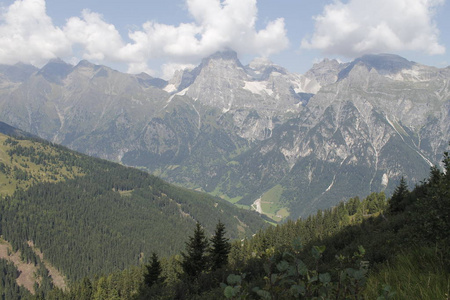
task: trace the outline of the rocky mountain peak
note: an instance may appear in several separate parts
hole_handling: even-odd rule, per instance
[[[256,80],[267,80],[273,72],[276,72],[285,75],[288,73],[287,70],[282,67],[275,64],[273,62],[266,58],[261,57],[255,59],[247,66],[246,67],[246,71]]]
[[[22,63],[20,63],[20,62],[13,65],[0,65],[0,73],[6,76],[10,81],[15,82],[22,82],[26,80],[39,69],[31,65]]]
[[[417,64],[397,55],[389,54],[368,54],[356,59],[350,63],[340,72],[338,76],[339,80],[347,77],[351,70],[357,65],[364,65],[369,71],[374,69],[381,75],[393,75],[405,70],[411,69]]]
[[[63,78],[64,79],[73,69],[73,66],[69,64],[58,58],[50,60],[43,68],[41,68],[37,74],[42,76],[49,81],[55,83],[59,84]]]
[[[82,60],[74,67],[77,68],[91,68],[95,67],[95,65],[87,60]]]
[[[109,77],[110,73],[113,70],[105,66],[99,65],[94,64],[86,60],[81,60],[77,65],[73,67],[70,77],[72,77],[72,82],[80,82],[86,80],[90,80],[94,78],[99,78],[103,77],[104,78]]]
[[[234,51],[218,52],[203,60],[200,66],[196,68],[187,74],[183,74],[183,77],[187,79],[186,83],[193,82],[185,87],[190,87],[186,94],[195,100],[199,100],[205,104],[223,109],[229,109],[236,98],[235,92],[243,86],[243,82],[249,78],[249,77]],[[178,87],[179,91],[185,89]]]
[[[226,50],[224,51],[219,51],[204,59],[203,59],[201,64],[195,69],[191,73],[195,74],[196,73],[200,74],[203,70],[207,69],[214,70],[221,73],[223,69],[244,69],[244,67],[239,60],[236,52],[232,50]]]
[[[313,64],[313,66],[305,75],[307,78],[314,79],[319,82],[321,86],[324,86],[335,83],[337,81],[339,72],[346,66],[340,63],[335,59],[331,59],[325,58],[321,62]]]
[[[379,54],[373,55],[365,55],[356,60],[362,62],[368,66],[375,68],[379,72],[397,73],[402,70],[407,69],[411,69],[416,63],[409,61],[406,59],[397,55],[391,54]]]
[[[194,81],[201,70],[200,66],[193,69],[189,69],[177,70],[169,81],[164,90],[170,93],[178,91],[182,91],[191,85]]]
[[[135,75],[135,77],[139,82],[139,83],[145,87],[149,87],[151,86],[156,87],[162,89],[166,87],[168,83],[168,82],[164,80],[159,78],[155,78],[151,76],[146,73],[142,72],[142,73]]]
[[[220,60],[227,61],[231,61],[236,63],[239,65],[241,65],[236,52],[228,49],[229,50],[219,51],[202,60],[202,64],[200,64],[204,66],[207,65],[212,61]]]
[[[169,81],[167,86],[166,84],[165,90],[169,92],[176,92],[183,91],[194,83],[199,75],[204,71],[203,73],[222,73],[224,68],[229,70],[239,68],[244,68],[239,60],[236,52],[232,50],[225,50],[223,51],[219,51],[203,59],[199,66],[193,69],[187,69],[176,71],[173,77]]]

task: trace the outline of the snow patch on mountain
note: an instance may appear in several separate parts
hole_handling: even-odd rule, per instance
[[[264,82],[254,81],[244,81],[245,84],[243,88],[253,93],[254,94],[263,95],[268,94],[266,95],[272,96],[273,94],[273,90],[267,88],[267,82],[263,81]]]
[[[169,93],[175,92],[177,89],[177,87],[173,84],[168,84],[163,90]]]

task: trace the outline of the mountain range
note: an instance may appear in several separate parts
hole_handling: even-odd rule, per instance
[[[28,65],[0,66],[0,120],[30,133],[81,152],[144,169],[171,182],[210,193],[245,207],[252,207],[277,221],[290,217],[306,216],[320,209],[325,209],[355,195],[365,196],[374,191],[392,192],[403,175],[411,186],[427,177],[430,166],[439,163],[450,138],[450,69],[425,66],[391,54],[366,55],[348,63],[326,59],[316,64],[303,75],[295,74],[265,59],[256,59],[244,67],[234,51],[223,51],[206,58],[195,69],[178,71],[169,82],[143,74],[133,75],[83,61],[74,66],[57,59],[39,69]]]

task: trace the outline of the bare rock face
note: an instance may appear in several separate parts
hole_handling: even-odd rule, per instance
[[[376,191],[391,192],[403,174],[411,184],[427,177],[430,165],[438,164],[450,138],[450,68],[440,69],[426,66],[389,54],[367,55],[346,64],[326,59],[316,64],[304,75],[294,74],[266,59],[256,59],[246,66],[241,64],[235,51],[224,51],[205,58],[197,68],[177,72],[169,82],[143,74],[129,75],[83,61],[74,67],[56,59],[41,69],[23,65],[0,66],[0,120],[31,133],[89,154],[145,168],[171,181],[238,200],[240,204],[248,205],[274,187],[281,191],[277,205],[288,209],[292,217],[305,216],[319,208],[326,208],[350,197],[363,196]]]
[[[312,68],[304,75],[309,78],[313,78],[321,85],[319,86],[324,86],[332,84],[336,82],[338,78],[339,72],[345,68],[345,64],[341,64],[336,60],[325,59],[319,63],[314,64]]]
[[[232,115],[239,136],[249,140],[263,140],[269,136],[274,127],[274,119],[281,120],[286,120],[291,114],[300,112],[311,96],[319,90],[320,86],[315,79],[311,79],[301,75],[287,73],[285,69],[265,59],[257,59],[245,67],[239,61],[235,52],[231,51],[224,51],[215,54],[203,60],[200,66],[190,71],[178,72],[170,82],[171,86],[167,90],[179,95],[185,95],[203,105],[219,109],[222,113]]]

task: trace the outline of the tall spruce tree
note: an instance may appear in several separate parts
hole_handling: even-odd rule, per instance
[[[399,186],[397,186],[390,200],[389,205],[389,211],[392,213],[398,213],[404,211],[408,203],[407,202],[407,198],[409,194],[408,187],[405,180],[403,176],[402,177],[400,181]]]
[[[154,251],[151,258],[150,264],[146,266],[147,271],[145,275],[144,276],[144,281],[147,286],[150,287],[154,284],[160,282],[164,279],[162,278],[161,277],[162,269],[158,256]]]
[[[215,233],[211,240],[210,257],[211,269],[214,270],[220,269],[228,263],[228,256],[231,249],[231,245],[228,238],[225,237],[226,232],[224,224],[219,221],[216,227]]]
[[[184,273],[190,277],[196,277],[200,274],[207,269],[207,257],[206,257],[209,244],[204,231],[199,222],[198,224],[197,222],[193,237],[189,237],[189,240],[186,244],[186,252],[181,252],[182,258],[181,265]]]

